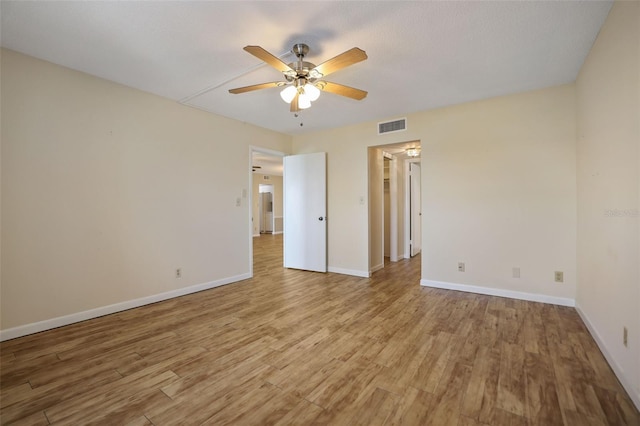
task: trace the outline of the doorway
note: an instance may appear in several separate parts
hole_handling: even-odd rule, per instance
[[[253,276],[256,260],[254,256],[254,244],[258,244],[261,249],[255,252],[264,255],[266,246],[272,250],[266,255],[283,257],[283,267],[325,272],[327,268],[326,234],[326,153],[291,155],[285,157],[284,153],[257,147],[250,147],[251,168],[250,217],[250,275]],[[293,229],[298,225],[310,219],[314,225],[308,224],[293,232],[286,232],[284,228]],[[285,202],[285,177],[289,183],[286,187],[286,193],[290,195]],[[288,174],[283,174],[286,162]],[[311,215],[305,214],[310,209],[314,210]],[[286,214],[287,209],[295,214]],[[263,195],[268,192],[271,196]],[[285,222],[285,215],[289,220]],[[321,229],[317,230],[318,224]]]
[[[259,213],[259,234],[274,234],[274,218],[273,209],[274,187],[272,184],[259,184],[259,191],[258,189],[259,197],[258,203]]]
[[[413,257],[411,249],[416,245],[410,243],[412,236],[410,229],[420,235],[421,231],[414,225],[410,228],[411,215],[410,210],[412,205],[417,208],[416,213],[420,219],[420,201],[416,199],[420,195],[419,178],[414,168],[414,178],[419,183],[413,185],[414,190],[413,195],[409,189],[411,183],[408,179],[410,175],[409,164],[415,164],[416,169],[420,164],[420,141],[411,141],[399,143],[368,148],[369,220],[369,274],[373,273],[378,270],[384,268],[385,262],[395,262]],[[410,156],[417,152],[418,156]]]
[[[283,202],[283,187],[282,182],[284,153],[259,147],[251,146],[250,151],[250,189],[249,194],[250,208],[249,259],[251,277],[254,273],[254,254],[261,256],[268,256],[271,251],[277,250],[282,256],[282,236],[284,219]],[[261,238],[260,242],[262,249],[254,252],[254,244]]]

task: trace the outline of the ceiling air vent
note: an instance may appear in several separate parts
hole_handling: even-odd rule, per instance
[[[402,118],[394,121],[384,122],[378,123],[378,134],[384,134],[394,132],[402,131],[406,130],[406,118]]]

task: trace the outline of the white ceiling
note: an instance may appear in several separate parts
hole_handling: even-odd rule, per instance
[[[611,1],[447,1],[433,2],[409,1],[348,1],[278,2],[262,1],[208,2],[182,1],[31,2],[3,0],[0,4],[2,46],[190,105],[201,109],[288,134],[294,134],[366,121],[379,121],[426,109],[573,82],[610,8]],[[288,51],[298,41],[311,46],[307,60],[317,64],[355,46],[366,51],[370,59],[332,74],[327,80],[367,90],[370,94],[361,102],[326,93],[296,119],[279,96],[277,88],[236,95],[228,94],[229,88],[281,80],[281,74],[241,49],[246,45],[259,45],[290,63],[294,57]]]
[[[252,151],[252,166],[259,166],[254,171],[255,174],[259,174],[281,176],[283,175],[283,157],[264,153],[255,151]]]

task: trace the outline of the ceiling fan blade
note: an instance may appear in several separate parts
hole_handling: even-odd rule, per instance
[[[315,67],[314,69],[324,76],[326,76],[343,68],[367,59],[366,52],[356,47],[353,48],[326,61]]]
[[[290,112],[294,112],[295,113],[300,111],[298,103],[299,95],[297,92],[293,100],[291,101],[290,106]]]
[[[274,87],[278,87],[286,84],[283,82],[268,82],[270,83],[265,83],[248,86],[238,88],[230,89],[229,92],[234,94],[238,94],[256,90],[264,89]]]
[[[362,100],[367,96],[368,92],[362,90],[339,84],[325,81],[321,81],[315,85],[322,90],[328,92],[347,97],[357,100]]]
[[[294,70],[278,58],[259,46],[245,46],[244,50],[260,59],[271,66],[275,68],[281,72],[290,71],[294,71]]]

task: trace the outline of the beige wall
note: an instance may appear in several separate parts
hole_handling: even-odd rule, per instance
[[[1,326],[3,330],[168,292],[181,291],[195,285],[233,280],[249,274],[250,210],[247,194],[250,189],[250,145],[258,139],[263,147],[285,152],[290,151],[291,137],[190,108],[165,99],[3,49],[1,69],[2,99],[2,209]],[[182,268],[183,278],[175,279],[176,268]]]
[[[283,176],[271,176],[270,179],[273,183],[274,187],[274,192],[273,207],[274,217],[283,217]]]
[[[408,115],[408,131],[378,136],[375,122],[294,137],[293,148],[296,153],[328,151],[329,266],[352,271],[367,271],[368,228],[367,203],[359,205],[359,198],[367,194],[367,147],[416,140],[422,143],[423,238],[422,273],[423,283],[459,284],[503,291],[541,295],[549,300],[571,303],[575,295],[576,187],[575,174],[575,92],[573,84]],[[564,284],[554,283],[554,271],[564,271]],[[521,279],[512,278],[512,267],[521,267]],[[466,273],[458,273],[458,261],[466,262]]]
[[[434,111],[423,118],[424,130],[422,141],[423,227],[423,278],[439,282],[454,283],[548,296],[564,299],[574,299],[576,278],[575,270],[576,208],[574,86],[568,85],[538,91],[457,106]],[[554,271],[563,271],[564,283],[554,283]],[[515,266],[521,269],[521,278],[513,278],[512,271]],[[465,262],[466,272],[457,272],[457,262]]]
[[[640,128],[640,52],[640,2],[615,2],[579,75],[577,82],[578,138],[577,150],[578,172],[578,277],[577,306],[627,390],[640,407],[640,293],[639,254]],[[629,330],[629,347],[624,347],[622,340],[624,326]]]

